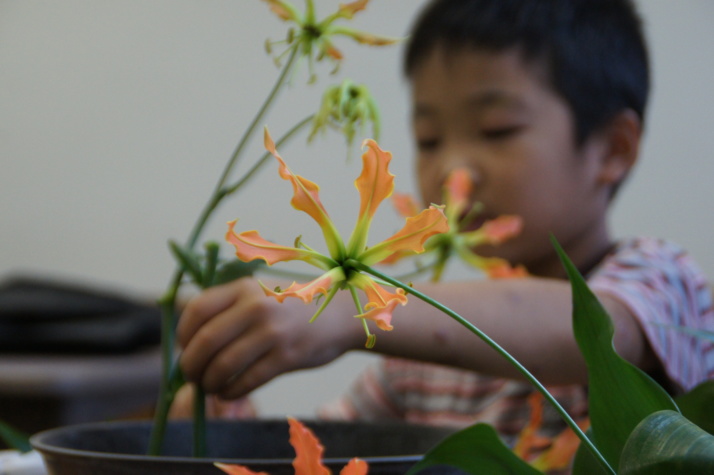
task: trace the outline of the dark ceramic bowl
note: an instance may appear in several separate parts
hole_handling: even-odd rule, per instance
[[[215,461],[245,465],[255,471],[263,471],[273,475],[293,475],[292,460],[295,454],[289,443],[288,423],[284,420],[251,420],[247,421],[209,421],[207,433],[207,457],[201,459],[191,458],[192,436],[191,424],[187,422],[171,422],[167,430],[164,455],[157,457],[145,456],[152,426],[150,421],[136,421],[86,424],[66,427],[40,432],[31,438],[32,446],[41,453],[50,475],[204,475],[219,475],[224,473],[213,465]],[[449,429],[403,424],[379,424],[359,422],[306,421],[306,425],[315,433],[325,447],[324,462],[336,474],[350,459],[358,456],[370,464],[370,475],[391,475],[404,474],[429,449],[453,431]],[[445,468],[421,472],[435,474],[459,473]]]

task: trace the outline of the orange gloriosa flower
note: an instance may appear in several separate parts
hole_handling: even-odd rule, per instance
[[[336,35],[349,37],[358,42],[364,44],[376,46],[395,44],[399,39],[384,37],[334,24],[339,19],[352,19],[355,13],[365,9],[370,0],[359,0],[339,5],[337,11],[321,20],[316,19],[314,4],[313,0],[306,0],[306,7],[304,13],[299,12],[296,7],[286,0],[264,0],[269,6],[271,11],[282,20],[294,23],[297,28],[297,32],[291,29],[286,40],[266,43],[268,50],[272,50],[272,45],[285,42],[291,47],[299,48],[301,54],[307,57],[311,64],[315,49],[317,61],[326,58],[338,65],[343,56],[340,50],[333,45],[331,38]]]
[[[441,208],[432,206],[407,219],[404,227],[390,238],[370,247],[366,245],[372,220],[379,205],[392,194],[394,186],[394,176],[387,170],[392,154],[379,148],[375,141],[368,139],[363,143],[367,149],[363,156],[363,171],[355,182],[360,195],[360,211],[356,225],[348,242],[344,242],[334,225],[320,199],[318,185],[292,172],[277,151],[274,143],[266,128],[264,140],[266,149],[279,161],[279,175],[293,185],[292,206],[312,217],[321,228],[328,250],[328,254],[319,253],[297,239],[293,247],[278,245],[262,238],[257,231],[248,231],[237,234],[234,230],[237,221],[230,222],[226,240],[235,246],[237,257],[245,262],[261,258],[269,265],[284,261],[302,260],[322,270],[322,275],[307,283],[294,283],[285,289],[270,289],[263,285],[265,293],[281,302],[288,297],[296,297],[308,304],[319,295],[326,297],[310,321],[315,320],[340,289],[348,289],[354,296],[359,289],[366,295],[367,301],[363,308],[356,296],[357,317],[362,319],[368,336],[367,347],[374,346],[375,337],[367,326],[366,321],[373,320],[381,330],[391,330],[392,314],[397,305],[406,305],[407,298],[403,290],[390,291],[371,277],[354,269],[354,262],[369,266],[404,252],[419,253],[425,251],[424,244],[430,236],[448,231],[447,219]]]
[[[297,453],[292,464],[296,475],[330,475],[330,470],[323,464],[322,459],[324,448],[312,431],[294,418],[288,418],[290,437],[289,441]],[[341,471],[339,475],[366,475],[368,471],[368,463],[358,458],[352,458]],[[269,475],[265,472],[255,472],[241,465],[216,463],[215,465],[229,475]]]
[[[451,172],[444,186],[443,197],[445,204],[445,213],[449,226],[449,231],[433,237],[425,244],[426,252],[437,254],[432,281],[439,281],[448,259],[455,254],[468,264],[483,271],[489,278],[527,277],[527,272],[523,266],[513,267],[505,260],[500,258],[488,258],[478,255],[474,250],[478,245],[489,244],[496,245],[517,235],[522,230],[522,220],[519,216],[505,215],[484,222],[478,229],[468,231],[468,227],[481,210],[481,203],[475,203],[469,208],[469,198],[473,185],[468,170],[460,168]],[[404,216],[412,216],[419,210],[416,202],[410,195],[396,193],[392,199],[396,210]],[[393,263],[410,254],[408,250],[388,257],[383,263]]]
[[[535,468],[544,472],[559,471],[567,468],[571,463],[580,444],[580,439],[570,427],[566,428],[559,434],[552,438],[539,435],[537,431],[541,428],[543,415],[543,397],[541,393],[534,392],[527,398],[531,413],[529,422],[522,430],[513,449],[514,453],[522,459],[528,462]],[[589,427],[589,419],[578,422],[578,426],[584,431]]]

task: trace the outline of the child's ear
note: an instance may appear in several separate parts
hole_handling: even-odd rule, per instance
[[[637,161],[642,131],[642,125],[638,114],[628,108],[617,114],[603,130],[603,137],[605,141],[605,152],[602,157],[602,161],[598,180],[605,185],[617,185],[625,179],[631,169]]]

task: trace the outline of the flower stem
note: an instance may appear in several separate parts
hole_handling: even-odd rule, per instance
[[[194,415],[193,428],[193,457],[206,457],[206,427],[205,406],[206,396],[204,390],[200,385],[196,385],[193,403],[193,411]]]
[[[616,473],[592,442],[565,410],[536,377],[502,347],[473,324],[446,306],[409,286],[353,259],[346,262],[350,267],[370,274],[418,298],[444,313],[458,322],[480,338],[487,344],[505,358],[547,399],[593,455],[610,474]]]
[[[165,434],[169,410],[174,398],[175,388],[171,387],[171,376],[173,363],[173,355],[175,344],[175,329],[176,299],[184,274],[184,270],[181,266],[174,271],[167,290],[159,301],[162,312],[161,329],[162,334],[161,341],[162,373],[160,392],[155,413],[148,451],[149,455],[159,455]],[[293,47],[290,55],[272,89],[254,118],[244,133],[223,171],[217,183],[211,196],[194,225],[187,240],[186,248],[191,251],[195,246],[208,220],[217,206],[228,194],[225,189],[225,185],[245,147],[249,139],[264,116],[288,77],[298,53],[297,47]],[[232,186],[232,192],[237,191],[241,186]],[[255,166],[249,173],[255,173]],[[241,179],[241,185],[246,181]],[[259,162],[264,163],[265,159]]]

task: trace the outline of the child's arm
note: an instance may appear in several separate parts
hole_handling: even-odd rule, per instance
[[[356,312],[350,296],[342,291],[313,325],[306,323],[315,311],[314,305],[305,305],[297,299],[288,299],[281,304],[265,296],[254,280],[243,279],[232,283],[210,289],[191,301],[182,315],[178,330],[179,343],[185,348],[180,363],[191,381],[201,381],[206,391],[230,398],[242,396],[283,372],[322,365],[331,361],[347,351],[364,348],[365,336],[360,320],[351,318]],[[571,289],[567,282],[553,279],[527,278],[423,285],[418,286],[420,290],[451,308],[472,322],[515,356],[545,384],[584,383],[587,377],[583,361],[573,337],[571,323]],[[410,297],[407,306],[396,309],[391,333],[377,330],[377,343],[374,350],[387,354],[461,367],[497,376],[518,377],[518,373],[504,360],[458,323],[414,297]],[[615,346],[622,356],[645,370],[651,370],[656,363],[639,326],[623,305],[608,297],[601,297],[602,302],[614,321],[616,332]]]

